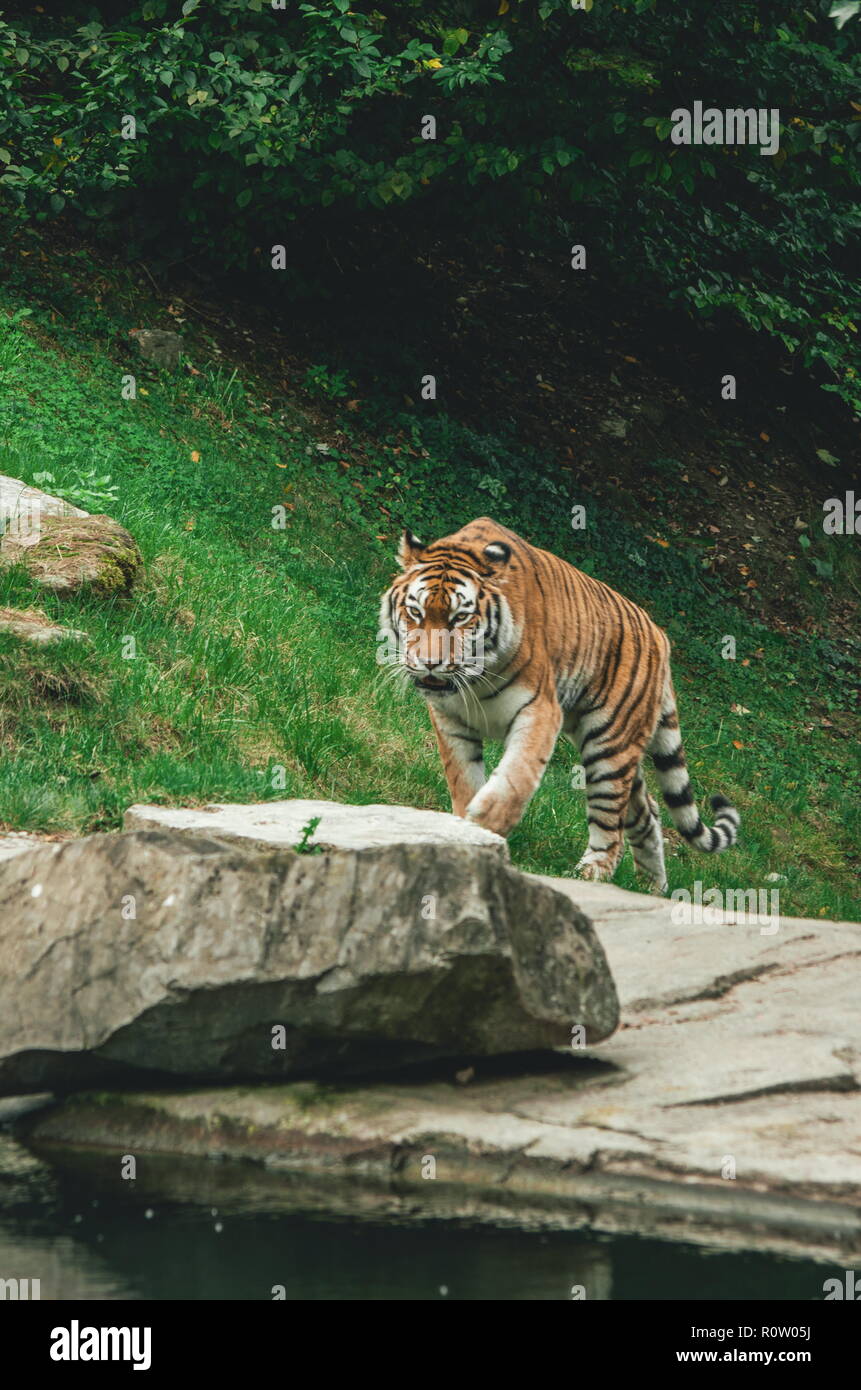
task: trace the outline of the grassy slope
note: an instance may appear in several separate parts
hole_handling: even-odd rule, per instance
[[[19,571],[0,574],[0,605],[37,606],[92,635],[92,645],[37,649],[0,634],[0,825],[41,831],[115,828],[131,801],[253,800],[303,795],[448,808],[446,789],[424,709],[381,678],[373,660],[377,598],[392,574],[393,528],[383,507],[431,534],[444,533],[487,511],[642,601],[673,638],[683,733],[698,795],[720,790],[738,802],[743,820],[743,844],[718,860],[692,853],[669,832],[669,886],[760,887],[767,872],[782,872],[781,909],[787,913],[860,918],[856,875],[861,797],[856,744],[821,724],[822,711],[843,708],[841,673],[814,640],[796,647],[730,606],[693,554],[648,540],[655,522],[591,507],[587,532],[570,531],[570,499],[540,472],[541,461],[435,417],[420,425],[415,415],[365,433],[346,410],[336,429],[209,364],[202,338],[191,349],[199,376],[160,374],[142,366],[121,333],[133,324],[85,296],[87,267],[74,258],[51,286],[51,308],[32,298],[35,314],[19,326],[0,316],[0,472],[26,479],[47,468],[61,480],[95,464],[119,484],[120,500],[108,509],[134,533],[145,555],[146,575],[131,599],[103,603],[47,598]],[[586,839],[583,797],[569,789],[574,751],[561,746],[511,848],[515,862],[529,869],[570,874]],[[29,302],[15,279],[0,295],[1,316]],[[120,378],[133,370],[143,391],[135,402],[121,399]],[[290,503],[285,531],[271,528],[271,508]],[[725,633],[737,639],[737,661],[720,657]],[[629,857],[616,881],[637,887]]]

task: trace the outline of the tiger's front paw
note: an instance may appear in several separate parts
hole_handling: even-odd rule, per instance
[[[506,838],[520,818],[521,807],[513,805],[510,794],[505,794],[493,787],[489,781],[472,800],[466,810],[466,819]]]

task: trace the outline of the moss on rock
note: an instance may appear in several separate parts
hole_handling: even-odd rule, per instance
[[[142,556],[132,536],[111,517],[101,515],[84,517],[44,517],[38,530],[19,538],[8,534],[0,540],[0,566],[23,565],[38,584],[60,595],[68,595],[83,592],[105,597],[129,591],[142,567]]]

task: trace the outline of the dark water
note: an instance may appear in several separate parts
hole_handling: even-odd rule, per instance
[[[86,1299],[271,1300],[282,1287],[287,1300],[571,1300],[572,1286],[581,1285],[589,1299],[823,1299],[823,1279],[833,1272],[822,1267],[760,1257],[710,1255],[655,1242],[620,1239],[600,1241],[562,1233],[521,1233],[444,1225],[398,1227],[282,1216],[211,1217],[185,1208],[158,1211],[148,1220],[142,1213],[107,1208],[87,1221],[87,1229],[71,1228],[51,1238],[29,1234],[24,1226],[0,1222],[0,1256],[6,1277],[42,1277],[42,1297]]]
[[[78,1153],[41,1161],[10,1145],[0,1151],[0,1278],[41,1279],[41,1299],[271,1300],[278,1294],[290,1300],[570,1300],[579,1285],[588,1299],[823,1299],[823,1280],[838,1272],[826,1266],[768,1256],[730,1255],[670,1243],[546,1230],[503,1229],[462,1220],[420,1219],[411,1198],[392,1194],[389,1188],[317,1178],[313,1186],[289,1174],[262,1175],[250,1165],[208,1163],[198,1160],[147,1159],[145,1176],[132,1183],[117,1178],[118,1161]],[[333,1219],[332,1205],[346,1214]]]

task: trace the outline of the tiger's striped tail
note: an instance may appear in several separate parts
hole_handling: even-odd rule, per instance
[[[661,716],[649,747],[663,797],[675,825],[683,837],[697,849],[706,852],[721,852],[736,843],[740,819],[739,814],[726,797],[718,795],[711,797],[711,806],[716,815],[713,827],[706,826],[700,817],[692,792],[679,727],[678,715],[674,698],[670,692],[665,698]]]

